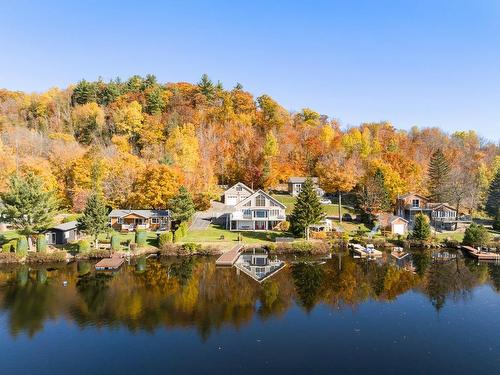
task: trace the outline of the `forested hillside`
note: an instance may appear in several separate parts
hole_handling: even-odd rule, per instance
[[[500,166],[499,146],[482,140],[473,130],[448,135],[436,128],[397,130],[389,123],[367,123],[342,131],[337,121],[306,108],[296,113],[290,113],[268,95],[254,97],[239,84],[227,90],[204,75],[198,83],[158,83],[155,77],[149,75],[144,78],[135,75],[126,81],[96,82],[83,81],[65,89],[53,89],[37,94],[0,90],[0,192],[5,190],[9,174],[32,172],[41,177],[48,189],[56,190],[63,208],[80,212],[96,180],[110,207],[159,208],[168,207],[168,201],[181,185],[185,185],[194,197],[198,208],[205,208],[210,198],[218,194],[217,185],[242,181],[249,185],[269,189],[293,176],[319,175],[322,186],[328,191],[364,191],[368,200],[371,191],[379,190],[381,181],[391,203],[398,194],[413,191],[429,194],[436,185],[446,191],[447,201],[470,211],[484,208],[490,183]],[[428,173],[431,156],[441,150],[448,168],[446,176],[436,177]]]

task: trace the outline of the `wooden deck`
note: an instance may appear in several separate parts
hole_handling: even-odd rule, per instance
[[[115,270],[119,268],[124,262],[124,258],[118,255],[114,255],[110,258],[105,258],[100,261],[95,265],[95,269],[98,270]]]
[[[353,252],[360,256],[362,258],[378,258],[383,256],[382,252],[378,250],[374,250],[372,251],[374,252],[368,253],[362,245],[356,244],[351,244],[351,248]]]
[[[232,249],[225,253],[220,256],[216,261],[216,265],[219,266],[231,266],[235,263],[243,249],[243,245],[239,244],[240,245],[235,245]]]
[[[480,251],[470,246],[461,246],[462,251],[463,250],[469,255],[479,260],[496,261],[500,261],[500,254],[498,253],[491,252],[487,251]]]

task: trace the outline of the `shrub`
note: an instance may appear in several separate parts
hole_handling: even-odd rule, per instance
[[[28,242],[26,237],[25,236],[21,236],[18,240],[17,242],[17,246],[16,253],[20,256],[24,256],[27,254],[28,248]]]
[[[137,230],[135,234],[135,242],[138,248],[144,247],[146,245],[147,241],[147,233],[143,230]]]
[[[64,251],[57,251],[55,252],[50,253],[38,252],[34,253],[30,253],[27,258],[27,262],[32,263],[46,263],[50,262],[51,263],[62,262],[66,261],[66,252]]]
[[[197,252],[201,249],[201,245],[200,244],[192,243],[186,243],[182,245],[182,250],[190,254],[193,254]]]
[[[85,240],[80,240],[78,243],[78,252],[81,253],[85,253],[90,251],[90,245],[89,241]]]
[[[162,247],[173,242],[173,233],[169,231],[167,232],[161,233],[159,237],[159,246]]]
[[[415,222],[414,227],[412,233],[412,238],[418,240],[425,240],[429,239],[431,232],[431,230],[428,216],[424,214],[420,213],[416,215],[415,216]]]
[[[197,250],[197,253],[200,255],[207,256],[211,256],[218,255],[222,254],[222,252],[219,248],[211,246],[205,246],[207,247],[203,247]]]
[[[290,222],[286,221],[284,221],[280,223],[279,228],[281,231],[288,232],[290,229]]]
[[[37,252],[44,253],[46,252],[47,247],[47,243],[45,235],[41,234],[37,236],[36,243],[36,248]]]
[[[311,243],[306,242],[302,241],[303,242],[296,242],[292,243],[292,250],[295,252],[301,253],[306,252],[311,252],[313,247]]]
[[[489,234],[487,230],[484,226],[473,223],[465,230],[463,241],[463,245],[478,246],[483,246],[487,244],[489,240]]]
[[[270,252],[276,252],[277,248],[277,245],[275,243],[271,243],[266,246],[266,249]]]
[[[186,235],[188,230],[188,226],[187,222],[181,222],[177,229],[175,230],[173,240],[174,242],[178,242],[181,239]]]
[[[111,249],[115,251],[117,251],[121,250],[121,247],[120,238],[118,234],[115,234],[111,236]]]

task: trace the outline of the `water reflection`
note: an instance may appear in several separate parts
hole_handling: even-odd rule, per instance
[[[411,261],[412,269],[389,258],[380,262],[366,261],[339,254],[321,264],[310,262],[293,262],[260,284],[243,274],[238,274],[234,268],[215,268],[214,259],[193,257],[166,260],[142,259],[124,267],[116,273],[96,273],[90,263],[86,262],[53,268],[40,267],[34,268],[20,267],[0,272],[0,312],[6,316],[11,335],[22,333],[32,336],[44,328],[44,322],[61,317],[82,326],[121,326],[132,330],[153,330],[159,327],[196,327],[202,338],[208,338],[211,332],[227,325],[238,327],[249,323],[254,316],[265,319],[282,315],[295,304],[310,312],[320,303],[336,309],[354,309],[365,301],[390,301],[410,290],[424,294],[437,311],[443,309],[449,300],[468,300],[475,287],[488,283],[496,292],[500,292],[500,266],[493,264],[482,264],[457,256],[434,256],[432,251],[417,251],[404,261]],[[268,258],[256,262],[270,262]]]
[[[244,252],[240,255],[235,264],[235,267],[249,276],[256,281],[261,282],[270,277],[284,267],[285,263],[275,257],[271,259],[267,251],[263,249],[252,249]]]

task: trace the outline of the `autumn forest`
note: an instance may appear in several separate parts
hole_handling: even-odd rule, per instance
[[[125,81],[119,80],[89,82],[84,80],[64,89],[54,88],[42,93],[27,93],[0,89],[0,192],[5,191],[9,176],[15,173],[24,174],[31,172],[42,178],[47,189],[56,190],[62,209],[80,212],[97,180],[109,207],[163,208],[183,184],[193,196],[198,209],[204,209],[220,192],[219,186],[241,181],[256,188],[274,189],[292,176],[319,176],[322,187],[328,192],[354,192],[365,188],[376,173],[382,174],[389,201],[394,202],[398,194],[411,191],[428,194],[430,184],[428,170],[430,158],[437,149],[441,151],[450,165],[449,178],[440,184],[446,184],[449,202],[470,213],[480,212],[484,207],[490,184],[500,166],[500,147],[482,138],[472,130],[447,134],[437,128],[413,128],[407,131],[397,129],[388,122],[366,123],[345,129],[339,121],[306,108],[292,113],[267,94],[255,97],[239,83],[229,89],[203,75],[198,83],[159,83],[153,75],[144,77],[134,76]]]

